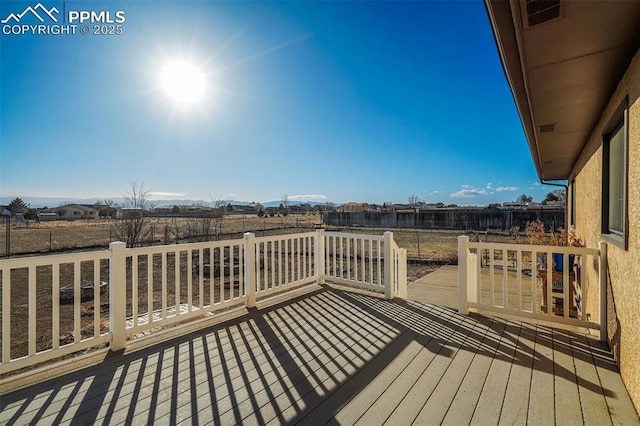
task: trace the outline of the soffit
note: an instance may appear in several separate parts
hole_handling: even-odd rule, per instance
[[[638,47],[640,36],[640,2],[561,2],[561,17],[528,27],[524,1],[497,1],[487,0],[486,4],[503,65],[519,112],[539,178],[547,180],[566,179],[582,150]],[[548,127],[546,132],[541,131],[540,126]]]

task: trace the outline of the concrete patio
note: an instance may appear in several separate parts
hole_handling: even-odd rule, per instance
[[[112,354],[98,365],[3,395],[0,402],[1,424],[94,424],[183,424],[204,423],[227,424],[525,424],[640,424],[609,350],[602,343],[576,330],[572,331],[477,315],[462,316],[449,307],[412,300],[387,300],[372,294],[333,286],[310,286],[307,293],[276,305],[259,307],[236,319],[138,350]],[[410,295],[419,300],[422,287],[419,282],[409,285]]]

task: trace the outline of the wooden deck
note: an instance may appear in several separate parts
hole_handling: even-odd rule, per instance
[[[325,285],[305,295],[276,305],[253,311],[240,318],[131,353],[111,355],[100,365],[0,396],[0,424],[42,423],[107,424],[238,424],[428,424],[640,424],[610,353],[599,341],[575,332],[475,315],[461,316],[454,309],[416,301],[386,300],[376,296]]]

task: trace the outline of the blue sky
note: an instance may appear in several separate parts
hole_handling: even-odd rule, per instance
[[[386,202],[405,202],[412,193],[428,202],[479,204],[514,200],[523,192],[539,200],[554,188],[539,185],[516,110],[498,58],[483,2],[113,2],[41,1],[48,10],[56,6],[59,20],[68,24],[69,11],[108,11],[112,19],[117,11],[125,12],[121,35],[81,35],[78,21],[75,35],[9,34],[1,34],[0,196],[116,198],[129,189],[132,181],[143,183],[155,198],[277,200],[287,193],[290,200]],[[174,102],[161,87],[162,69],[177,60],[202,70],[205,81],[204,96],[197,102],[185,105]],[[4,2],[0,6],[2,20],[39,2]],[[19,23],[39,24],[29,13]]]

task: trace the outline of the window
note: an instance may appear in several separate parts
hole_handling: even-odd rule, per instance
[[[603,135],[603,152],[602,227],[603,237],[615,244],[626,249],[627,243],[627,129],[627,103],[626,98],[613,116]]]

